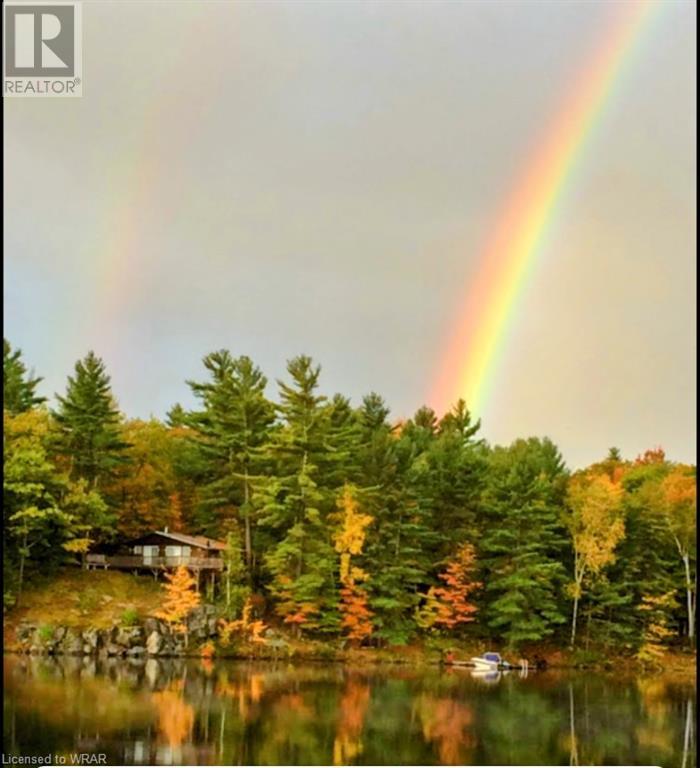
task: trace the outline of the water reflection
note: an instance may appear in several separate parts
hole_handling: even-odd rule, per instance
[[[573,675],[531,673],[525,680],[517,674],[474,675],[468,670],[352,669],[338,665],[250,664],[176,660],[92,660],[6,656],[5,660],[4,751],[17,755],[86,751],[106,753],[109,763],[174,765],[181,764],[548,764],[555,765],[640,764],[695,768],[695,687],[660,677],[622,679],[592,673]]]

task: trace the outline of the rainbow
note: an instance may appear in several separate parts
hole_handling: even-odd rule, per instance
[[[662,5],[661,0],[639,0],[622,6],[621,14],[600,48],[587,63],[535,152],[517,181],[498,218],[498,226],[488,239],[480,257],[476,278],[471,282],[464,307],[449,339],[429,402],[436,408],[443,410],[462,397],[473,414],[481,415],[499,359],[503,353],[519,296],[523,293],[533,266],[547,239],[568,185],[596,128],[600,122],[642,34]]]

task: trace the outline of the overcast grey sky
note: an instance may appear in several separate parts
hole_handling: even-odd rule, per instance
[[[105,358],[121,408],[132,416],[163,415],[173,402],[192,403],[184,379],[201,376],[201,356],[220,347],[253,357],[274,384],[289,357],[304,351],[323,364],[322,389],[359,398],[372,389],[385,396],[396,418],[409,416],[427,398],[486,237],[519,171],[596,45],[609,33],[615,2],[83,2],[84,96],[77,99],[5,99],[5,334],[44,379],[44,394],[61,391],[76,359],[92,348]],[[695,461],[695,4],[669,1],[639,42],[563,200],[552,235],[521,298],[483,415],[483,436],[496,443],[530,435],[549,435],[573,467],[595,460],[616,444],[629,457],[660,443],[674,460]]]

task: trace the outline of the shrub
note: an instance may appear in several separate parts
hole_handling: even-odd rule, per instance
[[[134,626],[138,623],[139,619],[139,615],[137,611],[132,607],[128,608],[122,613],[121,622],[124,626]]]
[[[38,628],[38,636],[41,642],[47,642],[52,640],[54,635],[54,627],[51,625],[43,625]]]
[[[573,651],[571,658],[572,662],[575,667],[589,667],[598,664],[603,658],[599,652],[593,650],[577,649]]]

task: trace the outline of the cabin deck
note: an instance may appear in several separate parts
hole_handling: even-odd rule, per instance
[[[163,570],[183,566],[192,570],[223,571],[223,559],[215,557],[167,556],[121,555],[115,555],[87,554],[87,569],[144,570]]]

